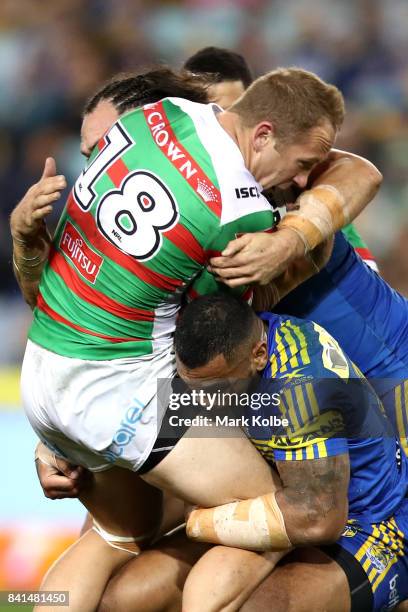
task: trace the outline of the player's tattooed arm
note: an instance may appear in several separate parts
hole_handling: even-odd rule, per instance
[[[217,544],[260,551],[275,550],[287,550],[293,546],[320,545],[336,542],[346,523],[348,510],[349,460],[347,453],[338,456],[307,460],[277,462],[277,467],[283,486],[274,492],[257,498],[235,502],[212,508],[194,510],[187,519],[186,534],[192,539]]]
[[[48,255],[51,242],[51,238],[45,223],[45,218],[52,212],[53,204],[61,197],[61,192],[66,186],[65,178],[61,175],[57,176],[54,158],[46,158],[43,174],[40,180],[30,188],[11,214],[10,221],[10,226],[13,243],[13,264],[14,272],[24,298],[31,308],[35,307],[38,291],[38,287],[42,271]]]
[[[348,509],[348,492],[350,468],[348,453],[335,456],[317,459],[294,461],[277,461],[277,468],[284,486],[276,494],[276,499],[283,515],[288,536],[292,544],[298,546],[330,543],[337,540],[344,528],[347,519]]]

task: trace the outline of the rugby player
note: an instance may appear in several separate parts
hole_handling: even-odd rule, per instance
[[[282,294],[276,283],[269,295],[269,303],[265,306],[277,313],[287,314],[317,322],[336,338],[349,356],[358,366],[374,387],[382,400],[388,416],[400,438],[401,445],[408,456],[408,301],[363,265],[361,258],[371,269],[379,271],[373,256],[354,227],[349,225],[336,235],[331,258],[322,271],[301,284],[285,298],[276,304]],[[185,67],[196,74],[205,76],[211,83],[211,74],[217,85],[216,96],[230,95],[229,84],[233,83],[237,96],[242,95],[251,79],[251,73],[243,57],[228,50],[215,47],[208,47],[199,51],[186,62]],[[234,278],[224,269],[225,265],[235,274],[242,275],[239,270],[233,271],[231,258],[213,259],[213,270],[218,273],[220,279]],[[285,210],[279,207],[279,215],[285,214]],[[282,277],[280,287],[286,286]],[[258,305],[265,307],[263,299]],[[228,97],[228,104],[233,103],[232,99]],[[246,265],[242,257],[240,265]]]
[[[209,83],[208,90],[208,99],[227,109],[241,96],[254,79],[250,68],[243,56],[228,49],[210,46],[199,50],[186,61],[183,68],[188,71],[203,78]],[[372,254],[354,226],[351,224],[342,229],[348,240],[367,264],[378,272],[378,267]],[[281,193],[281,198],[291,194]],[[274,197],[278,196],[275,190]]]
[[[84,264],[84,260],[83,258],[83,262]],[[30,265],[30,267],[31,267],[31,266]],[[106,535],[106,534],[105,533],[105,535]]]
[[[131,609],[131,603],[138,609],[148,610],[143,606],[153,605],[153,595],[156,594],[155,600],[157,604],[157,592],[161,594],[165,601],[173,596],[175,591],[179,594],[179,580],[170,580],[170,573],[185,573],[188,569],[187,557],[194,549],[185,545],[184,555],[179,541],[172,545],[171,540],[162,544],[160,551],[155,550],[148,553],[142,563],[142,558],[127,565],[116,579],[116,590],[115,582],[109,587],[104,601],[107,609],[119,609],[124,596],[126,603],[126,609]],[[160,568],[160,583],[146,595],[146,588],[144,592],[145,598],[140,602],[140,587],[138,588],[137,578],[144,578],[143,569],[144,563],[154,569]],[[296,564],[292,563],[278,568],[274,574],[276,581],[289,581]],[[321,564],[316,552],[314,552],[316,563],[312,568],[314,574],[323,568],[322,578],[324,576],[325,566]],[[296,553],[302,570],[307,572],[311,566],[310,561],[307,567],[302,564],[302,557],[301,553]],[[290,588],[286,593],[287,597],[294,589]],[[129,572],[133,565],[133,577]],[[285,594],[285,590],[281,589],[280,595]],[[178,554],[178,567],[175,561]],[[295,600],[295,606],[300,604]],[[299,306],[304,304],[298,301]],[[139,602],[142,607],[137,607]],[[168,580],[164,580],[167,574]],[[394,577],[390,581],[394,583]]]
[[[408,598],[408,463],[389,427],[380,402],[357,368],[343,352],[337,342],[319,325],[286,316],[264,313],[258,318],[249,306],[228,294],[198,299],[187,306],[179,319],[175,336],[175,348],[179,375],[194,388],[205,388],[215,379],[247,378],[247,387],[251,382],[251,374],[256,369],[263,377],[254,389],[272,398],[277,394],[280,401],[257,406],[257,418],[286,417],[288,427],[251,423],[251,409],[246,413],[249,418],[248,434],[259,451],[277,470],[283,486],[270,495],[214,508],[193,510],[188,520],[187,533],[193,539],[236,548],[214,547],[202,557],[188,577],[183,598],[183,609],[193,612],[211,610],[233,610],[245,583],[243,577],[252,563],[255,573],[260,563],[259,556],[246,550],[287,550],[292,546],[319,546],[318,550],[306,548],[289,559],[265,581],[243,610],[261,610],[374,611],[389,609]]]
[[[157,561],[156,560],[156,562],[157,562]]]
[[[243,56],[230,50],[212,46],[201,49],[189,58],[184,64],[183,69],[193,74],[204,78],[208,84],[208,98],[220,106],[225,109],[229,108],[244,92],[254,80],[251,70]]]

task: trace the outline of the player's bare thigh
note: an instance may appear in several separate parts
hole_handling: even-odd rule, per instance
[[[318,549],[298,549],[285,558],[275,570],[266,578],[249,598],[242,608],[242,612],[293,612],[350,612],[350,592],[346,576],[338,564]]]
[[[184,584],[188,574],[194,564],[210,545],[189,541],[183,531],[172,536],[163,538],[153,549],[144,552],[138,557],[125,564],[110,581],[104,593],[98,612],[115,612],[120,609],[129,612],[179,612],[181,608],[182,594]]]
[[[80,499],[103,529],[117,536],[130,536],[138,538],[151,533],[160,524],[162,509],[162,495],[155,487],[162,488],[193,504],[205,506],[217,505],[236,499],[255,497],[276,490],[276,479],[269,467],[241,430],[234,431],[235,437],[202,438],[184,437],[161,463],[141,478],[137,473],[117,467],[105,471],[93,473],[91,481],[84,491],[80,493]],[[232,428],[228,428],[224,435],[231,434]]]
[[[172,491],[176,495],[192,503],[207,506],[216,505],[236,499],[253,497],[274,491],[277,481],[270,468],[241,430],[237,429],[233,438],[229,437],[207,438],[203,437],[183,437],[167,457],[152,470],[142,477],[155,486]],[[166,583],[170,599],[179,600],[181,587],[187,575],[186,566],[168,555],[164,555],[156,551],[143,552],[139,559],[133,560],[124,567],[113,580],[105,594],[104,602],[105,610],[114,609],[114,603],[126,596],[122,587],[127,584],[127,592],[130,601],[134,596],[137,601],[140,595],[139,590],[140,581],[134,582],[134,572],[141,573],[156,560],[163,565],[162,581],[166,575],[170,577]],[[147,598],[151,602],[152,610],[161,610],[155,597]],[[178,576],[178,587],[174,586],[174,571]],[[231,434],[231,427],[223,433],[227,436]]]
[[[188,576],[183,590],[182,609],[191,612],[237,612],[261,582],[269,575],[286,551],[259,553],[241,549],[223,546],[214,546],[203,555],[194,566]]]
[[[146,542],[158,531],[162,517],[162,493],[141,479],[138,474],[129,470],[117,467],[105,471],[94,472],[87,487],[80,493],[79,498],[92,515],[94,520],[106,531],[116,536],[133,537],[139,539],[146,535]]]
[[[228,427],[224,429],[217,428],[218,438],[203,437],[201,428],[193,429],[177,443],[173,450],[154,468],[143,476],[147,482],[164,490],[171,490],[173,494],[193,504],[208,507],[222,504],[233,500],[250,498],[269,493],[278,487],[279,479],[240,429]]]

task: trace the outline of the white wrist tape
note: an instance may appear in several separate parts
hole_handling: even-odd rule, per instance
[[[274,550],[286,550],[292,547],[287,534],[283,516],[275,497],[275,492],[253,499],[230,503],[215,508],[194,510],[189,517],[186,530],[188,535],[191,539],[240,548],[259,551]]]
[[[47,466],[55,468],[59,471],[59,467],[57,462],[57,458],[54,452],[49,449],[41,442],[39,442],[36,447],[35,452],[34,458]]]
[[[349,222],[349,217],[344,198],[335,186],[328,185],[319,185],[303,193],[298,199],[299,209],[288,212],[280,223],[279,227],[284,228],[293,229],[302,239],[306,247],[306,251],[310,251]]]

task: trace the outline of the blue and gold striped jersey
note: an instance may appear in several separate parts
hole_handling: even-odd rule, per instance
[[[407,378],[408,374],[408,300],[393,289],[377,274],[366,265],[352,247],[340,231],[335,236],[333,252],[329,262],[319,273],[303,283],[285,297],[273,310],[278,313],[315,321],[321,325],[340,342],[342,347],[370,381],[378,393],[382,395]]]
[[[255,424],[249,427],[248,432],[256,447],[270,462],[318,459],[345,453],[349,453],[351,473],[349,492],[349,513],[351,518],[370,517],[374,523],[390,517],[408,491],[407,460],[401,454],[398,442],[376,394],[355,364],[347,357],[333,337],[316,323],[270,313],[261,313],[261,317],[268,326],[268,340],[269,362],[263,373],[259,390],[279,399],[261,407]]]

